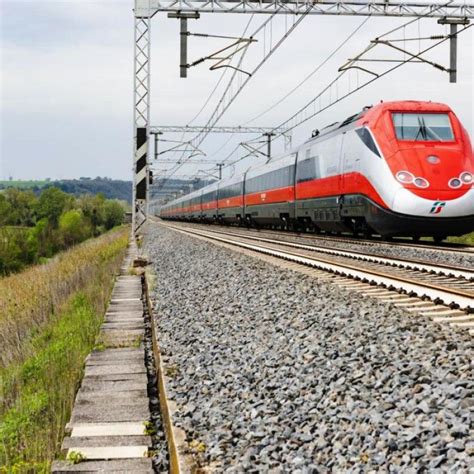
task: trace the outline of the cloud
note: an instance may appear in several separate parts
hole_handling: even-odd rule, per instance
[[[0,131],[3,175],[12,174],[16,177],[62,177],[107,175],[129,179],[132,160],[133,64],[133,1],[9,1],[2,0],[2,28],[0,49],[2,61]],[[244,123],[281,98],[329,54],[340,41],[361,22],[361,17],[307,17],[270,60],[261,68],[220,122],[232,125]],[[409,65],[377,82],[310,121],[295,131],[294,145],[306,140],[313,129],[346,117],[364,106],[378,101],[410,98],[446,102],[456,111],[471,134],[473,130],[473,29],[459,39],[459,84],[449,84],[447,75],[426,65]],[[151,84],[152,124],[186,124],[202,106],[223,71],[209,71],[210,65],[207,61],[189,70],[188,79],[179,79],[179,22],[160,14],[152,20],[152,73]],[[254,123],[270,126],[277,125],[313,97],[335,77],[338,67],[347,59],[362,51],[372,38],[402,23],[402,19],[373,19],[311,80],[287,100]],[[240,36],[251,17],[244,15],[224,15],[212,14],[188,22],[189,30],[194,32]],[[190,36],[188,60],[199,59],[230,43],[226,40]],[[210,157],[229,137],[210,135],[202,147]],[[249,48],[247,68],[251,69],[260,59],[263,40]],[[424,36],[445,32],[434,20],[422,21],[420,33]],[[195,123],[204,124],[220,96],[217,92]],[[448,64],[447,45],[429,56],[435,61]],[[235,136],[219,154],[224,157],[245,137]],[[264,20],[264,16],[255,15],[248,30],[248,35]],[[193,172],[192,168],[183,168],[183,173]]]

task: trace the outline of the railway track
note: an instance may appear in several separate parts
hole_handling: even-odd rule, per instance
[[[187,224],[163,223],[168,227],[184,233],[273,257],[318,270],[323,275],[331,274],[332,281],[349,289],[360,291],[364,295],[376,297],[412,312],[428,314],[437,322],[448,322],[467,329],[474,334],[474,291],[474,271],[464,267],[453,267],[410,259],[390,258],[374,255],[365,255],[361,252],[351,252],[271,239],[256,235],[243,235],[241,231],[233,229],[217,230]]]
[[[422,259],[389,257],[385,255],[375,252],[367,253],[366,251],[346,250],[335,247],[320,246],[315,244],[298,243],[293,241],[289,241],[288,236],[283,233],[274,235],[284,240],[278,240],[273,238],[265,237],[267,235],[274,236],[265,232],[249,235],[247,231],[239,228],[224,228],[220,227],[216,229],[212,227],[212,232],[219,234],[226,235],[241,236],[249,240],[285,246],[292,248],[322,253],[330,255],[345,257],[358,260],[413,270],[436,275],[454,277],[460,279],[463,285],[467,284],[474,288],[474,271],[469,267],[439,263],[433,264]],[[208,230],[209,226],[199,226],[204,230]]]
[[[376,245],[391,248],[397,247],[418,250],[425,250],[440,251],[455,254],[464,254],[474,256],[474,246],[462,244],[450,243],[445,242],[436,244],[428,241],[413,242],[403,239],[388,241],[376,238],[368,239],[345,236],[338,236],[327,234],[318,234],[307,232],[303,232],[285,231],[269,229],[260,229],[240,227],[238,229],[248,233],[263,234],[286,237],[291,236],[315,241],[333,243],[352,244],[365,247],[366,246],[370,247]]]

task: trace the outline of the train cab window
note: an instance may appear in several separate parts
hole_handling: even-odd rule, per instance
[[[397,137],[399,140],[418,141],[454,141],[454,136],[449,117],[447,113],[393,113],[392,117]]]
[[[360,128],[355,130],[355,131],[363,143],[375,154],[380,157],[381,156],[378,149],[376,144],[373,139],[371,134],[368,129],[364,127],[365,128]]]

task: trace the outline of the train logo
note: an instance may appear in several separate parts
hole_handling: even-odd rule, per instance
[[[435,201],[433,204],[433,206],[430,211],[429,213],[432,214],[437,214],[441,213],[442,209],[446,206],[446,202],[444,201]]]

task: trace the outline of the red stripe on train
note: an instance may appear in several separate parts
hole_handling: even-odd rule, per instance
[[[388,208],[385,202],[365,176],[356,172],[313,180],[302,183],[296,184],[296,200],[302,200],[314,198],[320,198],[336,196],[347,194],[361,194],[366,196],[383,207]]]

